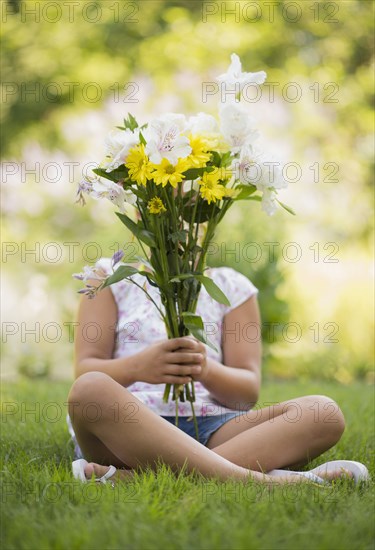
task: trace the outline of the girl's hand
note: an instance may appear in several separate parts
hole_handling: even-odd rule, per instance
[[[193,380],[199,380],[206,366],[206,353],[204,345],[191,337],[181,337],[155,343],[143,351],[134,356],[137,372],[137,380],[153,384],[167,383],[176,384],[185,384]]]
[[[194,381],[199,381],[203,383],[206,378],[208,374],[209,368],[209,366],[207,358],[207,353],[205,345],[201,342],[195,339],[194,339],[197,345],[197,351],[194,352],[197,353],[201,354],[203,358],[200,364],[199,365],[199,372],[193,375],[192,377]]]

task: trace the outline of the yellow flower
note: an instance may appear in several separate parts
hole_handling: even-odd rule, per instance
[[[230,150],[230,146],[225,140],[221,133],[214,132],[209,133],[205,133],[200,136],[201,140],[206,144],[207,150],[216,151],[220,153],[226,152]]]
[[[179,159],[176,165],[171,164],[167,159],[162,159],[161,163],[157,165],[153,165],[154,172],[152,173],[152,177],[155,183],[164,187],[169,183],[175,188],[177,187],[177,184],[181,182],[185,177],[183,172],[189,169],[190,163],[185,159]]]
[[[219,177],[217,178],[223,182],[224,182],[228,180],[232,177],[232,171],[227,167],[215,167],[215,168],[214,172],[211,172],[211,176],[213,173]]]
[[[226,191],[225,187],[219,184],[220,176],[220,171],[216,171],[211,173],[204,173],[202,177],[198,182],[200,186],[200,194],[208,203],[215,202],[222,199],[225,195]]]
[[[187,158],[191,165],[191,167],[197,168],[201,167],[205,167],[207,163],[211,158],[211,154],[207,152],[209,149],[207,142],[201,137],[197,135],[196,136],[190,135],[189,137],[190,145],[192,149],[191,154]]]
[[[227,197],[231,198],[237,195],[237,191],[235,189],[231,188],[225,188],[225,197]]]
[[[157,197],[153,197],[148,203],[147,207],[150,213],[153,214],[158,214],[162,213],[166,211],[166,209],[161,199]]]
[[[152,164],[149,160],[147,154],[146,156],[144,145],[140,144],[130,150],[128,155],[126,164],[125,165],[128,169],[130,178],[134,181],[141,185],[146,186],[147,180],[152,179]]]

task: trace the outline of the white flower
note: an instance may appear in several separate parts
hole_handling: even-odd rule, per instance
[[[231,167],[237,181],[254,185],[261,191],[268,188],[277,190],[287,187],[287,182],[283,179],[281,163],[274,159],[270,160],[259,150],[250,145],[245,145],[240,152],[239,158],[233,160]]]
[[[133,133],[127,129],[124,131],[115,131],[110,133],[107,137],[105,142],[107,151],[107,160],[102,164],[108,173],[124,163],[128,154],[130,149],[138,144],[139,144],[139,130],[137,127]]]
[[[76,202],[84,206],[86,203],[84,196],[85,193],[89,195],[92,191],[92,180],[88,178],[86,180],[85,178],[78,184],[77,193],[77,197]]]
[[[283,177],[281,164],[279,161],[268,159],[263,155],[262,155],[253,166],[253,181],[250,182],[260,190],[269,189],[271,188],[276,190],[279,189],[286,188],[288,184]]]
[[[267,76],[266,72],[262,71],[251,73],[242,72],[242,65],[239,56],[234,53],[231,56],[231,63],[228,69],[227,73],[221,75],[217,77],[217,81],[229,86],[238,88],[238,93],[242,92],[243,89],[246,85],[251,83],[256,84],[263,84]]]
[[[151,163],[159,164],[163,159],[167,159],[173,166],[177,163],[179,158],[186,158],[192,151],[187,137],[182,135],[187,127],[185,116],[173,113],[168,113],[152,121],[143,134],[146,141],[146,145],[145,150],[149,157]]]
[[[287,183],[282,176],[281,162],[267,159],[264,154],[250,145],[247,145],[242,148],[238,159],[234,159],[231,165],[235,180],[243,184],[248,184],[255,185],[257,189],[262,192],[262,210],[269,215],[273,215],[277,208],[277,190],[287,187]]]
[[[137,196],[130,190],[132,189],[123,189],[124,193],[124,201],[128,204],[132,205],[136,204],[137,198]]]
[[[239,157],[233,160],[230,168],[232,171],[235,181],[239,181],[241,183],[254,184],[253,182],[257,174],[257,172],[254,173],[254,165],[256,167],[261,157],[261,153],[257,150],[250,144],[246,144],[241,148]]]
[[[254,123],[244,108],[240,105],[235,103],[225,104],[221,107],[220,112],[221,131],[225,139],[230,145],[232,153],[236,153],[240,151],[243,146],[251,144],[258,138],[259,134],[258,130],[255,130]]]
[[[107,275],[103,268],[99,267],[96,267],[84,266],[83,271],[82,273],[74,274],[72,276],[77,279],[82,281],[86,281],[90,279],[100,281],[104,281],[107,277]]]
[[[269,189],[265,189],[263,192],[261,206],[263,211],[267,213],[270,217],[274,214],[277,209],[276,198],[276,194],[273,190]]]
[[[188,128],[193,135],[198,134],[206,134],[217,133],[219,130],[218,124],[215,118],[211,115],[201,112],[200,112],[195,116],[191,116],[188,121]]]
[[[103,181],[98,179],[92,182],[92,189],[89,194],[95,199],[105,198],[109,200],[118,207],[121,212],[125,212],[125,203],[132,204],[136,203],[136,197],[131,190],[124,190],[122,186],[116,183],[107,180]]]
[[[209,150],[215,150],[218,152],[226,152],[230,146],[225,141],[219,129],[218,121],[211,115],[210,115],[201,112],[196,115],[189,118],[187,130],[194,136],[199,136],[206,144]]]

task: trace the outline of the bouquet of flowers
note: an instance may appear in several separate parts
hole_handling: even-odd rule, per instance
[[[74,276],[81,280],[98,279],[99,286],[86,285],[80,292],[92,297],[100,290],[123,279],[139,286],[148,296],[158,310],[169,338],[191,335],[209,346],[214,346],[206,337],[202,318],[195,313],[202,284],[210,296],[221,303],[230,305],[227,298],[213,280],[205,275],[205,261],[208,248],[218,225],[234,202],[241,200],[261,202],[262,209],[272,216],[278,204],[293,214],[290,209],[277,199],[277,191],[286,186],[278,163],[272,162],[254,145],[258,132],[246,110],[240,103],[243,88],[248,84],[262,85],[266,77],[266,72],[243,73],[238,55],[233,54],[228,72],[217,79],[222,85],[235,86],[237,94],[235,98],[220,105],[219,122],[211,115],[200,113],[187,119],[183,114],[167,113],[141,126],[131,114],[107,139],[107,156],[90,178],[85,178],[79,185],[77,202],[85,204],[84,193],[96,199],[106,198],[116,205],[118,218],[132,233],[138,241],[143,254],[140,269],[122,262],[123,254],[120,250],[113,255],[112,264],[116,268],[110,276],[99,272],[98,268],[85,267],[83,273]],[[176,425],[178,422],[178,402],[188,400],[191,404],[193,418],[196,426],[194,410],[194,382],[184,385],[166,385],[163,399],[167,402],[171,394],[176,403]],[[147,279],[148,283],[159,289],[161,301],[158,306],[144,287],[131,278],[136,273]],[[136,210],[136,222],[128,214],[129,204]]]

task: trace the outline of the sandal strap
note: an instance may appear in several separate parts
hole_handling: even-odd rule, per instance
[[[311,472],[307,472],[292,472],[295,474],[305,477],[310,480],[316,483],[320,484],[324,484],[328,483],[322,478]]]
[[[109,468],[109,470],[101,477],[96,479],[97,482],[103,483],[105,484],[109,478],[113,476],[117,470],[112,464]]]

